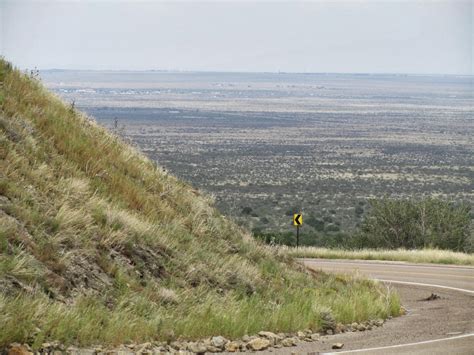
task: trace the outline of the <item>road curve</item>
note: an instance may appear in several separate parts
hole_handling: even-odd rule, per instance
[[[358,272],[371,278],[382,280],[387,280],[438,285],[446,287],[457,288],[474,292],[474,268],[466,266],[443,265],[437,264],[413,264],[402,262],[368,261],[346,260],[316,259],[300,259],[306,266],[313,269],[317,269],[329,272],[337,272],[341,273],[354,272]]]
[[[402,262],[368,261],[317,259],[300,259],[308,268],[327,272],[360,274],[390,284],[397,289],[408,312],[406,316],[396,318],[388,322],[381,328],[373,331],[341,334],[325,338],[326,346],[317,345],[317,350],[310,345],[302,347],[299,351],[309,353],[331,353],[330,342],[342,342],[346,345],[339,353],[354,354],[474,354],[474,267],[427,264],[413,264]],[[438,294],[442,298],[434,301],[424,301],[423,299],[432,293]]]

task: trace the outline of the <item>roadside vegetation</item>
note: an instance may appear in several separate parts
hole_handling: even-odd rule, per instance
[[[394,250],[380,249],[359,249],[353,250],[335,249],[312,247],[301,247],[297,248],[285,246],[275,246],[279,253],[283,253],[293,257],[302,258],[348,259],[361,260],[374,260],[397,261],[402,261],[416,263],[433,263],[442,264],[465,265],[474,265],[474,254],[471,254],[446,250],[428,249],[414,250],[398,249]]]
[[[363,220],[360,229],[351,242],[352,247],[365,248],[376,248],[395,249],[399,248],[414,249],[432,248],[455,251],[474,252],[474,245],[473,232],[469,205],[462,203],[456,203],[439,199],[429,198],[419,200],[395,199],[385,198],[370,200],[370,209]]]
[[[331,315],[337,322],[346,323],[398,315],[401,310],[398,295],[385,287],[366,280],[350,279],[306,271],[283,252],[277,255],[216,211],[210,198],[177,179],[87,117],[45,90],[37,79],[22,73],[0,58],[0,349],[13,342],[27,343],[38,349],[42,342],[53,340],[81,346],[93,344],[111,345],[154,340],[191,339],[214,335],[236,337],[264,330],[289,332],[309,328],[316,330],[324,327],[323,315]]]
[[[323,243],[317,238],[313,238],[311,234],[301,233],[300,248],[295,248],[295,238],[294,233],[256,233],[254,236],[290,256],[303,258],[307,257],[318,258],[380,260],[403,261],[421,263],[432,263],[470,265],[474,265],[474,236],[470,205],[462,203],[457,203],[431,198],[414,200],[406,199],[393,199],[386,198],[369,200],[370,208],[364,216],[359,228],[353,235],[341,233],[334,235]]]

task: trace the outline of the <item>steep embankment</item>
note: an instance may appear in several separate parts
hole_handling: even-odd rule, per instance
[[[110,344],[182,337],[193,338],[219,334],[232,337],[263,330],[290,331],[307,328],[317,329],[324,326],[321,314],[327,320],[329,314],[342,323],[398,314],[399,310],[398,298],[369,282],[349,281],[322,274],[313,276],[304,272],[290,260],[281,261],[217,212],[209,199],[161,169],[138,152],[44,89],[40,82],[14,69],[6,61],[0,61],[0,347],[15,341],[38,345],[47,340],[57,340],[69,344],[86,345],[94,343]]]

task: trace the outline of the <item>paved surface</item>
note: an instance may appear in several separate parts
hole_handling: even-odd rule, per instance
[[[472,291],[474,292],[474,268],[472,267],[445,265],[423,264],[412,264],[400,262],[364,261],[342,260],[316,259],[301,259],[307,266],[313,269],[319,269],[332,272],[358,272],[369,277],[383,280],[388,279],[396,281],[410,282],[441,285],[448,287],[459,288]]]
[[[370,331],[345,333],[322,337],[320,342],[301,343],[296,347],[291,348],[273,349],[272,354],[325,354],[337,352],[331,349],[333,343],[344,343],[344,348],[336,353],[349,354],[466,354],[474,355],[474,267],[416,264],[392,262],[305,259],[300,261],[312,269],[340,273],[354,273],[382,280],[393,280],[401,283],[386,283],[388,287],[394,287],[400,295],[403,304],[407,309],[407,315],[387,321],[383,326]],[[429,301],[424,300],[433,293],[439,295],[440,299]]]
[[[331,337],[326,337],[323,341],[330,343],[337,342],[343,342],[346,346],[340,353],[365,354],[474,354],[474,268],[461,266],[415,264],[392,262],[337,260],[305,259],[301,260],[307,267],[328,272],[360,274],[381,280],[391,280],[401,282],[391,284],[397,289],[408,312],[406,316],[394,319],[386,323],[383,327],[370,332],[342,334]],[[421,301],[433,292],[439,295],[441,299],[433,301]],[[322,349],[301,349],[301,352],[311,353],[327,352],[327,346]],[[417,284],[429,284],[434,286],[422,286]],[[401,284],[406,282],[411,284]]]

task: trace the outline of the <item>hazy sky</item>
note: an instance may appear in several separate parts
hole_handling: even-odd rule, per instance
[[[311,2],[227,1],[214,2],[184,1],[127,2],[109,1],[36,1],[0,0],[0,48],[3,55],[21,68],[114,69],[156,69],[179,70],[332,72],[444,73],[455,74],[473,74],[474,1],[315,1]]]

